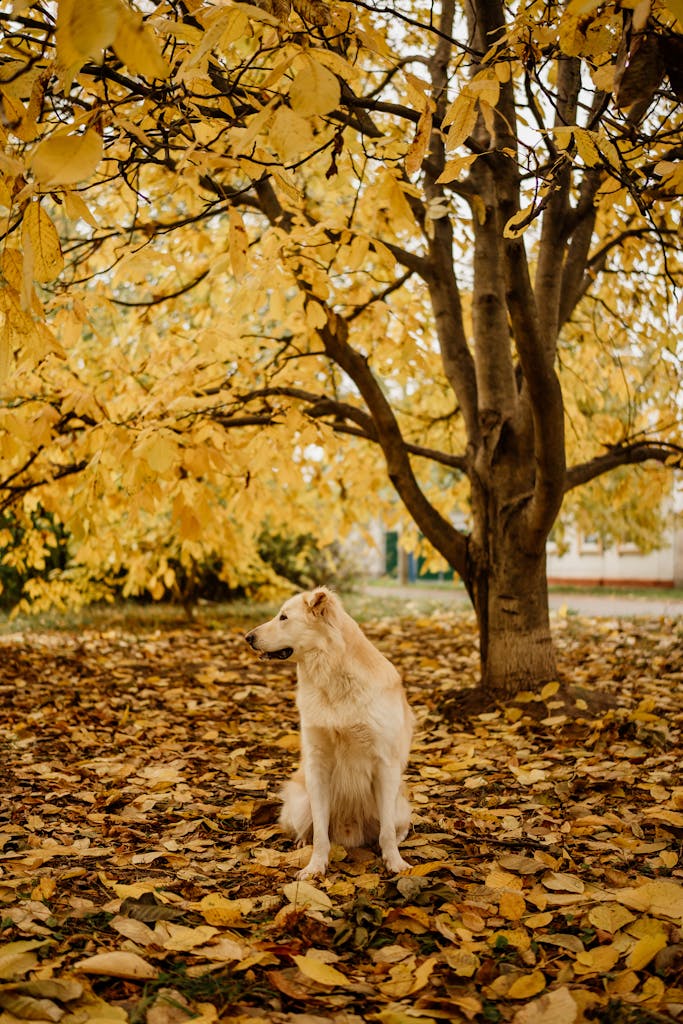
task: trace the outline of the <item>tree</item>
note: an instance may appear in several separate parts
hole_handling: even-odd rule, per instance
[[[645,0],[634,9],[592,1],[510,7],[497,0],[403,5],[398,11],[378,3],[263,0],[256,6],[227,2],[207,8],[178,1],[146,6],[144,18],[120,0],[97,0],[84,20],[77,0],[60,0],[56,22],[38,5],[6,15],[1,89],[11,157],[3,165],[7,214],[4,308],[10,346],[3,360],[28,360],[45,411],[46,444],[61,440],[62,457],[40,478],[28,447],[7,475],[14,491],[91,466],[99,452],[146,452],[148,467],[173,478],[176,495],[189,473],[178,451],[192,449],[210,422],[237,480],[252,481],[273,457],[264,428],[286,420],[296,445],[295,473],[301,485],[316,477],[340,488],[368,482],[369,461],[304,468],[307,448],[335,433],[378,449],[388,478],[419,532],[465,581],[480,627],[483,691],[502,696],[553,677],[556,671],[548,618],[544,547],[566,494],[622,466],[681,463],[680,350],[671,336],[677,290],[682,285],[677,198],[681,190],[681,24],[676,0]],[[102,402],[96,383],[55,390],[53,348],[31,281],[41,282],[56,332],[69,339],[104,316],[102,296],[128,310],[116,339],[138,318],[143,334],[128,345],[146,353],[132,379],[156,399],[117,420],[111,392]],[[455,504],[467,508],[467,530],[452,525]],[[135,421],[135,442],[120,440]]]

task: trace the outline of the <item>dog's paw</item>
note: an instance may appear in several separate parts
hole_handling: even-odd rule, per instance
[[[385,864],[389,872],[393,874],[397,874],[403,871],[410,869],[410,865],[398,854],[396,855],[384,858]]]
[[[316,877],[316,876],[321,877],[326,874],[327,866],[327,862],[322,860],[316,860],[312,858],[307,865],[298,872],[296,876],[298,880],[305,880]]]

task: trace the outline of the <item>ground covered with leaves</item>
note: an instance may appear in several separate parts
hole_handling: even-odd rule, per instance
[[[375,850],[334,851],[330,875],[312,885],[294,879],[308,852],[295,850],[277,827],[277,788],[296,764],[298,745],[291,664],[260,664],[242,640],[242,625],[228,620],[210,625],[30,632],[0,637],[0,919],[0,1024],[25,1021],[175,1024],[185,1021],[422,1024],[442,1020],[550,1024],[596,1021],[612,1024],[683,1020],[683,780],[681,776],[683,636],[680,624],[666,620],[594,621],[560,617],[555,623],[564,682],[578,687],[571,701],[552,683],[541,694],[464,720],[457,716],[457,689],[476,681],[476,637],[471,616],[440,613],[426,618],[376,620],[366,631],[402,671],[419,724],[408,776],[415,810],[414,828],[401,850],[413,866],[404,876],[388,877]]]

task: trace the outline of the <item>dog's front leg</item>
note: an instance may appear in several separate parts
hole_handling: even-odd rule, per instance
[[[313,838],[313,850],[308,864],[299,872],[297,877],[302,880],[318,875],[324,875],[327,869],[330,849],[329,829],[330,819],[329,769],[321,757],[313,754],[306,759],[306,782],[311,806]]]
[[[379,843],[383,859],[389,871],[396,873],[407,869],[411,866],[402,858],[398,848],[396,826],[396,814],[397,802],[401,781],[401,773],[399,767],[393,764],[382,761],[378,764],[376,783],[376,793],[378,813],[380,826]]]

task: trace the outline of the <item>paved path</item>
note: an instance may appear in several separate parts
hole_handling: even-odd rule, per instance
[[[593,617],[634,617],[639,616],[683,618],[683,599],[675,597],[667,598],[660,595],[650,597],[608,594],[602,595],[591,593],[552,591],[548,597],[551,610],[565,609],[570,612]],[[451,589],[421,585],[393,586],[369,584],[367,593],[391,597],[403,597],[407,600],[420,598],[435,601],[442,601],[445,607],[471,607],[468,599],[461,588]]]

